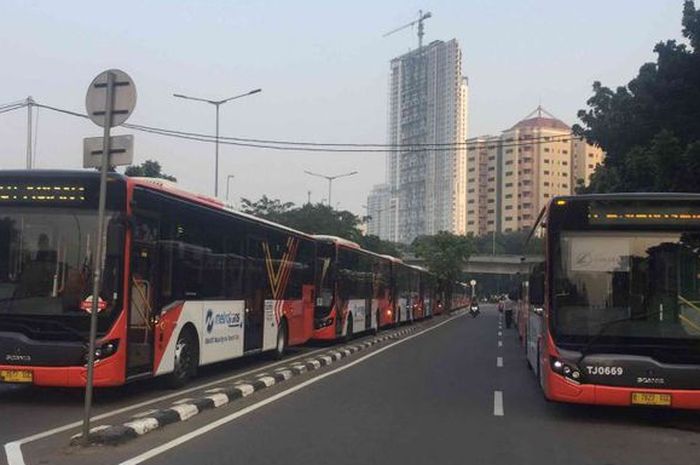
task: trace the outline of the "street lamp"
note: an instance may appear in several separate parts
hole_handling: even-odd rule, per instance
[[[228,202],[229,198],[230,184],[231,179],[235,178],[235,175],[230,174],[227,176],[226,193],[226,199]]]
[[[219,110],[221,105],[230,101],[258,93],[262,91],[262,89],[255,89],[248,92],[221,100],[212,100],[184,95],[182,94],[173,94],[174,97],[208,103],[214,105],[216,109],[216,124],[215,147],[215,183],[214,185],[215,197],[218,197],[219,165]]]
[[[346,177],[352,176],[358,173],[358,171],[354,171],[338,175],[333,176],[329,176],[312,172],[305,170],[304,173],[312,176],[324,178],[328,181],[328,205],[330,208],[332,204],[331,202],[332,184],[333,180],[341,178]]]

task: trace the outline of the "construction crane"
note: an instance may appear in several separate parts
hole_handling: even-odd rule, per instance
[[[418,23],[418,29],[417,33],[418,37],[418,48],[421,49],[422,47],[424,32],[424,20],[431,18],[432,16],[431,12],[427,12],[423,13],[423,11],[419,9],[418,15],[418,19],[415,20],[398,28],[384,34],[383,37],[386,37],[390,35],[412,26]]]

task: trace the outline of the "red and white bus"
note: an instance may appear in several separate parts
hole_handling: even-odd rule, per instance
[[[361,249],[358,244],[338,237],[317,235],[313,237],[317,241],[318,295],[315,308],[314,338],[320,340],[347,339],[362,332],[375,331],[393,317],[393,291],[391,273],[391,260],[386,257]]]
[[[527,357],[537,376],[547,399],[564,402],[626,406],[647,405],[692,409],[700,409],[700,194],[600,194],[554,198],[540,216],[546,240],[545,261],[532,270],[526,293],[529,297],[525,332]]]
[[[99,310],[95,374],[95,386],[113,386],[144,377],[167,375],[174,386],[184,384],[200,366],[264,351],[282,354],[287,345],[303,344],[312,336],[315,294],[315,242],[311,236],[228,209],[218,200],[184,192],[166,182],[109,175],[107,195],[107,241]],[[4,171],[0,173],[0,382],[31,383],[44,386],[83,386],[86,381],[86,341],[89,328],[93,256],[95,251],[99,176],[93,171]]]

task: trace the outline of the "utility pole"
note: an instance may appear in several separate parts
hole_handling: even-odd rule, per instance
[[[227,176],[226,193],[226,198],[227,202],[229,200],[230,184],[231,179],[235,178],[235,175],[230,174]]]
[[[216,109],[215,130],[215,169],[214,192],[215,197],[218,197],[219,171],[219,122],[220,106],[230,101],[258,93],[263,90],[258,88],[242,94],[220,100],[212,100],[184,95],[182,94],[173,94],[174,97],[190,100],[198,101],[214,105]]]
[[[33,118],[32,119],[34,100],[30,95],[26,100],[27,112],[27,133],[26,156],[26,169],[30,171],[33,167],[32,132],[33,122],[32,124]]]
[[[307,204],[311,205],[311,193],[312,193],[309,189],[307,192]]]
[[[358,173],[358,171],[354,171],[338,175],[333,176],[329,176],[312,172],[305,170],[304,172],[312,176],[324,178],[328,181],[328,206],[332,208],[331,196],[332,192],[332,184],[333,180],[341,178],[346,177],[352,176]]]

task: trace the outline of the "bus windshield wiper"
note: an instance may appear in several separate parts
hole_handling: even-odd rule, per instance
[[[609,328],[618,324],[621,323],[638,320],[645,319],[650,316],[658,314],[658,310],[654,310],[638,315],[634,315],[630,317],[613,320],[607,322],[603,324],[596,334],[591,337],[591,338],[581,350],[581,355],[576,364],[580,364],[586,356],[590,354],[590,350],[594,345],[605,333]]]

